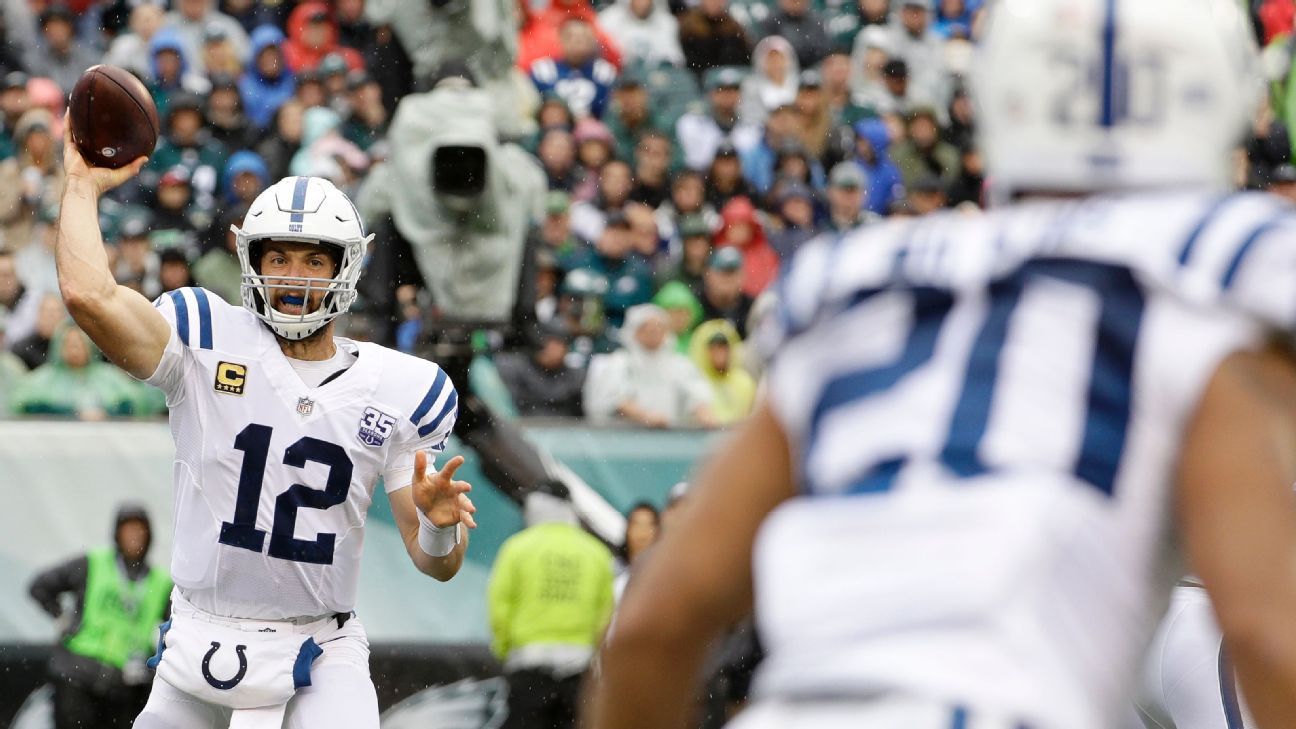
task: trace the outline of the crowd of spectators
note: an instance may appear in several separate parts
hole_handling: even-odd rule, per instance
[[[445,68],[467,64],[468,75],[500,77],[498,65],[510,60],[500,98],[519,107],[497,112],[499,133],[534,154],[549,186],[532,238],[538,334],[522,349],[495,352],[485,343],[478,365],[520,415],[572,416],[651,427],[716,427],[741,419],[752,406],[761,367],[748,341],[784,263],[810,238],[950,207],[973,215],[983,204],[985,181],[974,137],[975,113],[963,80],[972,65],[984,0],[594,0],[453,0],[422,5],[418,0],[0,0],[0,410],[91,417],[163,413],[163,400],[108,365],[61,311],[52,253],[62,176],[60,144],[66,95],[84,68],[101,61],[127,67],[149,87],[163,123],[159,144],[141,177],[103,199],[100,222],[117,280],[152,298],[180,286],[201,285],[237,305],[240,274],[229,229],[265,187],[285,175],[323,175],[354,197],[393,151],[387,128],[403,96],[429,90]],[[1296,119],[1291,1],[1257,0],[1251,8],[1274,89],[1237,164],[1239,185],[1296,190],[1289,125]],[[400,335],[430,304],[417,293],[358,310],[349,334],[415,349],[414,337]],[[471,10],[473,37],[440,25],[441,14]],[[483,30],[486,16],[502,24],[503,33]],[[392,321],[373,321],[375,311],[396,312]]]

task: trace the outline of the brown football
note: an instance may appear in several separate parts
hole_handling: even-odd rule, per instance
[[[109,65],[95,65],[86,70],[77,81],[71,94],[69,108],[72,139],[87,162],[95,167],[120,168],[142,156],[148,156],[153,152],[160,130],[156,107],[147,89],[139,79],[124,69]]]

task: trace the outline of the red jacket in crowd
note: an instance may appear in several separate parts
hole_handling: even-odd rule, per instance
[[[295,73],[316,68],[325,57],[331,53],[338,53],[343,57],[349,70],[359,70],[365,68],[362,56],[354,49],[342,46],[338,42],[338,33],[336,22],[332,17],[327,4],[320,2],[306,2],[297,6],[290,14],[287,25],[287,39],[283,45],[286,62],[290,69]],[[308,44],[306,37],[307,26],[311,19],[320,16],[325,18],[324,24],[327,31],[322,43],[315,45]]]
[[[743,292],[754,298],[777,279],[781,259],[769,242],[753,204],[746,196],[738,196],[731,199],[721,210],[722,226],[714,235],[714,243],[717,247],[733,245],[743,253],[744,269]],[[744,226],[747,232],[742,232]]]
[[[1296,22],[1296,4],[1289,0],[1267,0],[1258,8],[1258,14],[1262,24],[1264,37],[1263,41],[1266,46],[1277,36],[1291,33]]]
[[[547,58],[560,59],[563,55],[559,37],[559,27],[571,17],[584,20],[593,26],[604,59],[611,63],[620,71],[622,64],[622,55],[616,44],[598,23],[597,14],[587,0],[549,0],[549,6],[537,12],[529,8],[526,0],[519,0],[519,12],[522,20],[519,34],[518,67],[529,72],[531,66],[535,61]]]

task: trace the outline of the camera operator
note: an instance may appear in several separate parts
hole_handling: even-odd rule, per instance
[[[385,302],[386,311],[369,310],[369,316],[385,316],[395,322],[395,303],[423,314],[415,352],[431,356],[446,372],[461,393],[455,435],[480,454],[484,475],[520,504],[537,484],[557,480],[564,482],[584,523],[610,544],[620,542],[625,518],[569,469],[526,442],[517,426],[495,416],[467,383],[474,333],[485,330],[506,349],[537,350],[534,259],[541,240],[537,229],[544,213],[546,178],[538,162],[518,145],[500,141],[492,124],[492,95],[472,85],[468,69],[451,67],[429,92],[406,96],[394,114],[388,138],[392,149],[390,160],[373,169],[360,193],[357,206],[376,234],[367,280],[378,286],[362,293],[371,304]],[[414,307],[416,289],[423,287],[431,304]]]
[[[478,84],[493,99],[493,122],[502,139],[520,139],[534,132],[536,125],[531,114],[539,105],[539,96],[527,77],[516,68],[518,24],[513,0],[367,0],[364,17],[373,25],[389,25],[412,61],[414,77],[419,88],[431,88],[430,81],[436,76],[444,76],[447,68],[462,65],[466,66]]]

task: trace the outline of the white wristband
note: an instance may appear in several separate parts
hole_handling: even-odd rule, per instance
[[[418,533],[418,542],[422,551],[429,556],[438,558],[448,556],[459,543],[459,524],[448,527],[437,527],[421,510],[416,509],[420,527]]]

